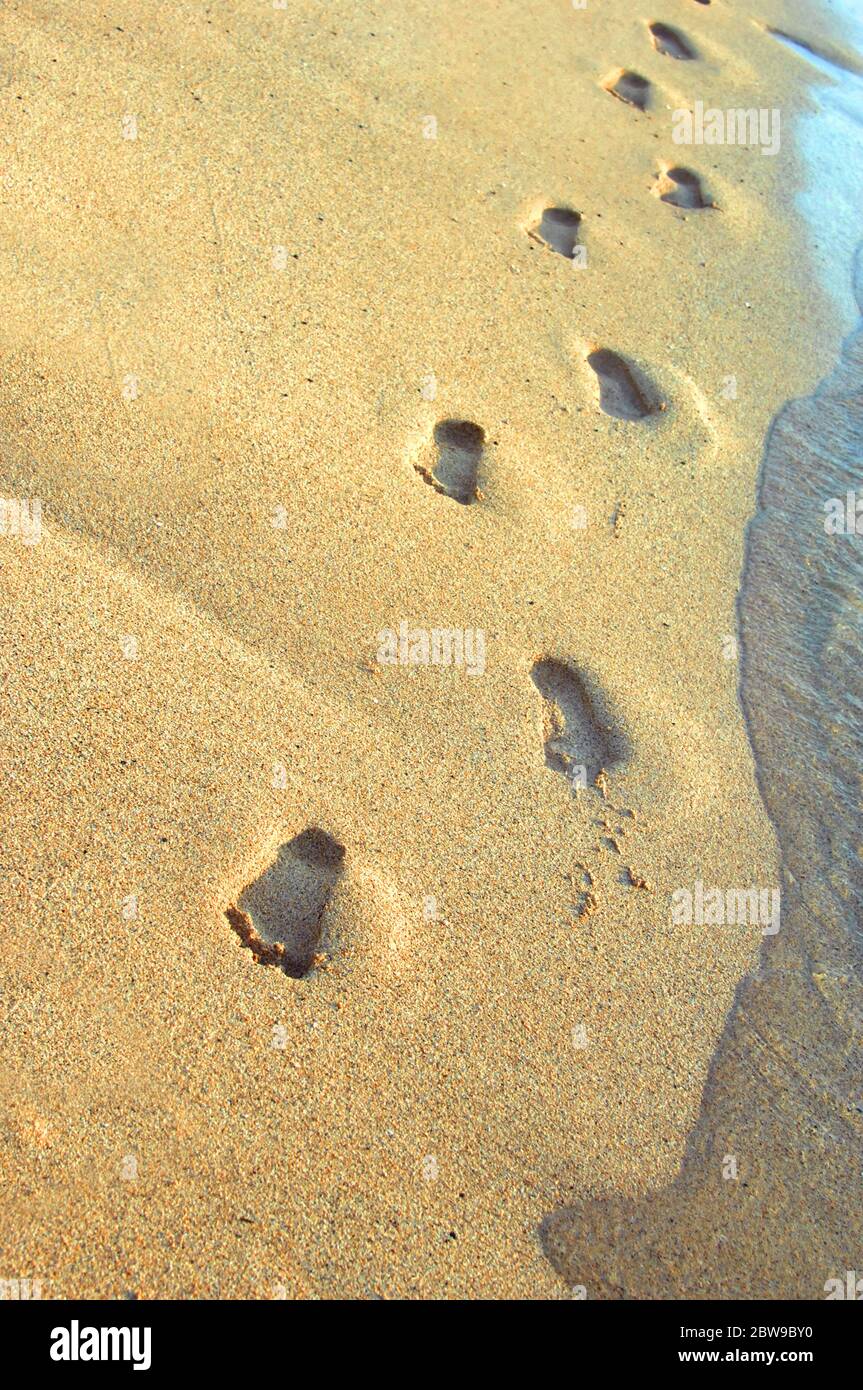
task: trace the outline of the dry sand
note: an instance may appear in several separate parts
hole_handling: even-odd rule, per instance
[[[577,10],[564,1],[210,4],[25,0],[3,10],[2,264],[4,496],[42,498],[42,541],[2,543],[4,721],[2,1276],[41,1278],[46,1297],[567,1297],[578,1270],[557,1272],[538,1234],[549,1212],[596,1197],[638,1198],[674,1183],[736,986],[760,959],[760,927],[672,926],[669,897],[681,885],[777,885],[777,848],[755,784],[731,644],[744,535],[767,424],[785,398],[808,391],[836,355],[830,308],[807,282],[805,236],[794,220],[793,114],[806,105],[804,64],[754,21],[793,26],[796,7],[668,0],[656,14],[620,0]],[[287,843],[318,827],[345,848],[325,915],[322,959],[300,980],[254,960],[225,916]],[[693,103],[782,107],[782,150],[673,146],[671,110]],[[409,627],[482,630],[485,671],[377,662],[380,631]],[[537,662],[586,682],[564,734],[586,751],[589,786],[575,794],[543,746],[562,729],[531,675]],[[440,421],[472,422],[484,433],[476,497],[466,506],[431,485]],[[634,421],[604,414],[589,354],[620,353],[640,376],[650,414]],[[578,211],[582,267],[530,235],[554,206]],[[656,196],[668,166],[696,170],[711,207],[685,211]],[[699,56],[679,62],[653,49],[646,25],[656,18],[680,29]],[[651,83],[644,113],[602,86],[623,67]]]

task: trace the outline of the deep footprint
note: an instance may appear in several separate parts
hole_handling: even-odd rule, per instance
[[[535,663],[531,673],[533,682],[542,697],[542,716],[545,765],[577,784],[593,786],[601,775],[623,761],[629,754],[628,742],[615,723],[603,697],[588,677],[556,658],[543,658]]]
[[[653,389],[625,359],[608,349],[598,349],[589,354],[586,360],[597,376],[599,387],[599,404],[603,412],[615,418],[630,421],[641,420],[653,414],[662,408]]]
[[[226,914],[231,925],[259,963],[279,966],[293,978],[304,978],[319,959],[323,942],[325,914],[335,885],[341,873],[345,850],[336,840],[318,828],[309,828],[281,847],[274,863],[241,894],[237,906],[228,907]]]
[[[651,23],[648,28],[654,48],[661,54],[679,60],[693,60],[697,58],[697,54],[680,31],[661,23]]]
[[[574,258],[581,218],[579,214],[568,208],[553,207],[545,209],[538,225],[532,234],[554,251],[571,260]]]
[[[692,171],[682,167],[672,167],[658,175],[654,191],[661,200],[676,207],[692,210],[714,207],[713,201],[705,197],[699,176]]]
[[[602,83],[605,90],[622,101],[642,111],[646,111],[650,101],[650,84],[648,80],[639,74],[625,70],[618,70]]]
[[[472,422],[460,420],[443,420],[435,426],[434,441],[437,457],[432,467],[418,461],[413,465],[423,479],[441,493],[464,505],[472,503],[480,496],[478,479],[485,441],[484,429]]]

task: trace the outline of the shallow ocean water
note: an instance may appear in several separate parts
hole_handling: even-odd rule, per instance
[[[742,644],[741,693],[757,765],[761,793],[777,832],[785,872],[798,886],[820,881],[818,916],[826,910],[845,921],[846,930],[860,945],[863,854],[863,804],[861,798],[863,679],[863,338],[859,318],[863,304],[863,24],[849,5],[842,5],[839,31],[831,14],[831,28],[844,42],[848,68],[802,49],[817,76],[811,93],[816,110],[802,118],[795,133],[810,176],[797,204],[808,225],[813,266],[839,311],[841,331],[850,331],[835,369],[809,397],[788,402],[775,418],[765,445],[755,514],[749,526],[739,608]],[[853,526],[855,498],[861,498],[860,535]],[[795,925],[785,916],[785,933],[794,935]]]

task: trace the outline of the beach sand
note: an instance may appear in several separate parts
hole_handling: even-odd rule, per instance
[[[678,888],[779,886],[778,846],[758,791],[738,691],[735,603],[765,432],[785,399],[810,392],[838,355],[833,307],[808,278],[806,233],[795,218],[794,116],[807,106],[805,63],[764,29],[804,24],[803,7],[767,0],[757,9],[669,0],[655,14],[624,3],[340,3],[79,3],[72,9],[29,0],[3,12],[2,240],[3,496],[42,499],[42,539],[1,544],[4,812],[2,1277],[37,1278],[51,1297],[568,1297],[589,1264],[590,1296],[621,1292],[601,1231],[585,1251],[568,1210],[596,1200],[668,1205],[736,990],[767,949],[762,925],[674,925],[669,902]],[[296,976],[257,960],[235,929],[252,885],[276,863],[306,886],[323,914]],[[693,105],[782,108],[782,148],[675,146],[671,112]],[[381,632],[482,632],[482,662],[380,662]],[[675,166],[696,172],[705,207],[678,207],[662,198]],[[699,1277],[656,1261],[639,1292],[672,1297]],[[678,60],[654,48],[646,23],[657,18],[683,33],[697,56]],[[622,68],[648,80],[645,111],[608,91]],[[744,1231],[738,1240],[754,1296],[763,1292]],[[550,248],[542,233],[577,237],[575,260]]]

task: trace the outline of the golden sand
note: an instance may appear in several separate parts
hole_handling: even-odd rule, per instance
[[[762,929],[673,926],[668,901],[678,886],[777,884],[777,849],[756,788],[737,690],[735,597],[764,434],[780,403],[811,388],[836,353],[830,311],[806,281],[791,121],[806,104],[803,63],[754,21],[793,23],[796,7],[768,0],[757,10],[670,0],[655,14],[619,0],[576,10],[563,0],[209,4],[24,0],[0,15],[8,72],[2,145],[2,430],[4,496],[42,499],[42,541],[2,543],[4,723],[2,1276],[41,1278],[47,1297],[570,1297],[539,1238],[548,1213],[596,1197],[638,1198],[674,1183],[736,986],[760,958]],[[257,961],[225,916],[286,846],[313,827],[344,847],[319,959],[302,979]],[[782,106],[782,150],[673,146],[670,113],[698,99],[715,106]],[[379,662],[380,633],[400,626],[484,633],[484,668]],[[588,785],[576,792],[547,749],[568,731],[532,673],[569,671],[580,697]],[[460,501],[433,484],[444,421],[476,426],[476,492]],[[541,232],[544,212],[576,211],[574,228],[579,257],[555,253]],[[705,207],[683,209],[662,198],[678,164],[697,173]],[[679,61],[653,47],[648,20],[679,29],[698,57]],[[605,397],[645,404],[642,419],[602,410],[593,357],[611,370]],[[621,69],[649,82],[643,111],[608,88]],[[636,397],[613,363],[629,363]]]

